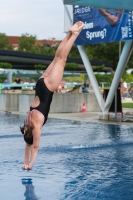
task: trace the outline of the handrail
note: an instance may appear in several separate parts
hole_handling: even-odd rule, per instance
[[[12,84],[4,83],[0,83],[0,86],[5,87],[27,87],[28,86],[29,87],[37,85],[34,83],[24,84],[20,84],[10,83]]]
[[[8,88],[17,87],[15,88],[20,87],[35,87],[36,83],[32,83],[22,84],[10,83],[12,84],[4,83],[0,83],[0,89],[4,88]],[[80,86],[83,84],[81,83],[65,83],[64,85],[68,86],[69,87]],[[59,84],[62,85],[62,84],[63,83]]]

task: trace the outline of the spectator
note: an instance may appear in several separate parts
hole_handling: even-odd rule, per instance
[[[123,89],[124,91],[128,91],[128,87],[126,82],[123,82]]]
[[[3,87],[4,85],[3,89],[8,90],[9,89],[8,84],[9,84],[7,79],[5,79],[3,83]]]
[[[86,80],[83,85],[85,89],[87,86]]]
[[[89,93],[89,92],[83,85],[82,89],[82,93]]]
[[[125,91],[126,94],[128,91],[127,83],[125,82],[122,83],[121,92],[122,96],[123,95]]]
[[[22,82],[20,78],[18,77],[16,77],[14,83],[19,84],[23,83]],[[22,89],[22,87],[16,87],[13,89]]]
[[[85,88],[89,88],[89,82],[85,81],[83,85]]]
[[[122,78],[121,78],[118,85],[118,89],[121,89],[123,86],[123,82]]]
[[[122,77],[119,82],[118,89],[120,89],[121,95],[122,97],[123,93],[128,91],[127,85],[126,81],[125,84],[122,79]]]

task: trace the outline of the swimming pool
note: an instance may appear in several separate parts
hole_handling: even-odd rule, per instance
[[[123,125],[111,125],[94,123],[82,122],[67,120],[49,119],[44,128],[43,126],[40,146],[38,156],[32,171],[29,172],[20,170],[23,162],[25,144],[21,134],[19,131],[19,125],[22,125],[25,118],[25,116],[12,114],[0,114],[0,170],[0,200],[35,200],[39,199],[46,200],[115,200],[133,200],[133,128]]]

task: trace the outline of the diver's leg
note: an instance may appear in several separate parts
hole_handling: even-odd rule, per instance
[[[76,39],[80,33],[84,25],[84,23],[82,22],[78,22],[75,24],[69,29],[71,32],[72,33],[70,38],[68,39],[66,43],[62,48],[58,55],[58,56],[55,57],[55,62],[47,77],[45,77],[45,83],[49,90],[54,91],[59,85],[62,79],[67,57]]]
[[[52,61],[45,71],[41,77],[45,77],[48,76],[48,75],[56,61],[56,59],[55,58],[58,57],[61,50],[64,46],[70,37],[71,35],[70,31],[67,35],[59,45],[56,51],[55,56],[54,60]]]

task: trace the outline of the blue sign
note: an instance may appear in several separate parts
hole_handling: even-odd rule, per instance
[[[126,40],[132,40],[133,38],[133,11],[107,9],[108,10],[99,9],[88,6],[85,7],[81,6],[73,6],[74,23],[78,21],[83,21],[85,25],[82,31],[75,42],[76,45],[93,44],[97,44],[110,42],[114,42]]]

